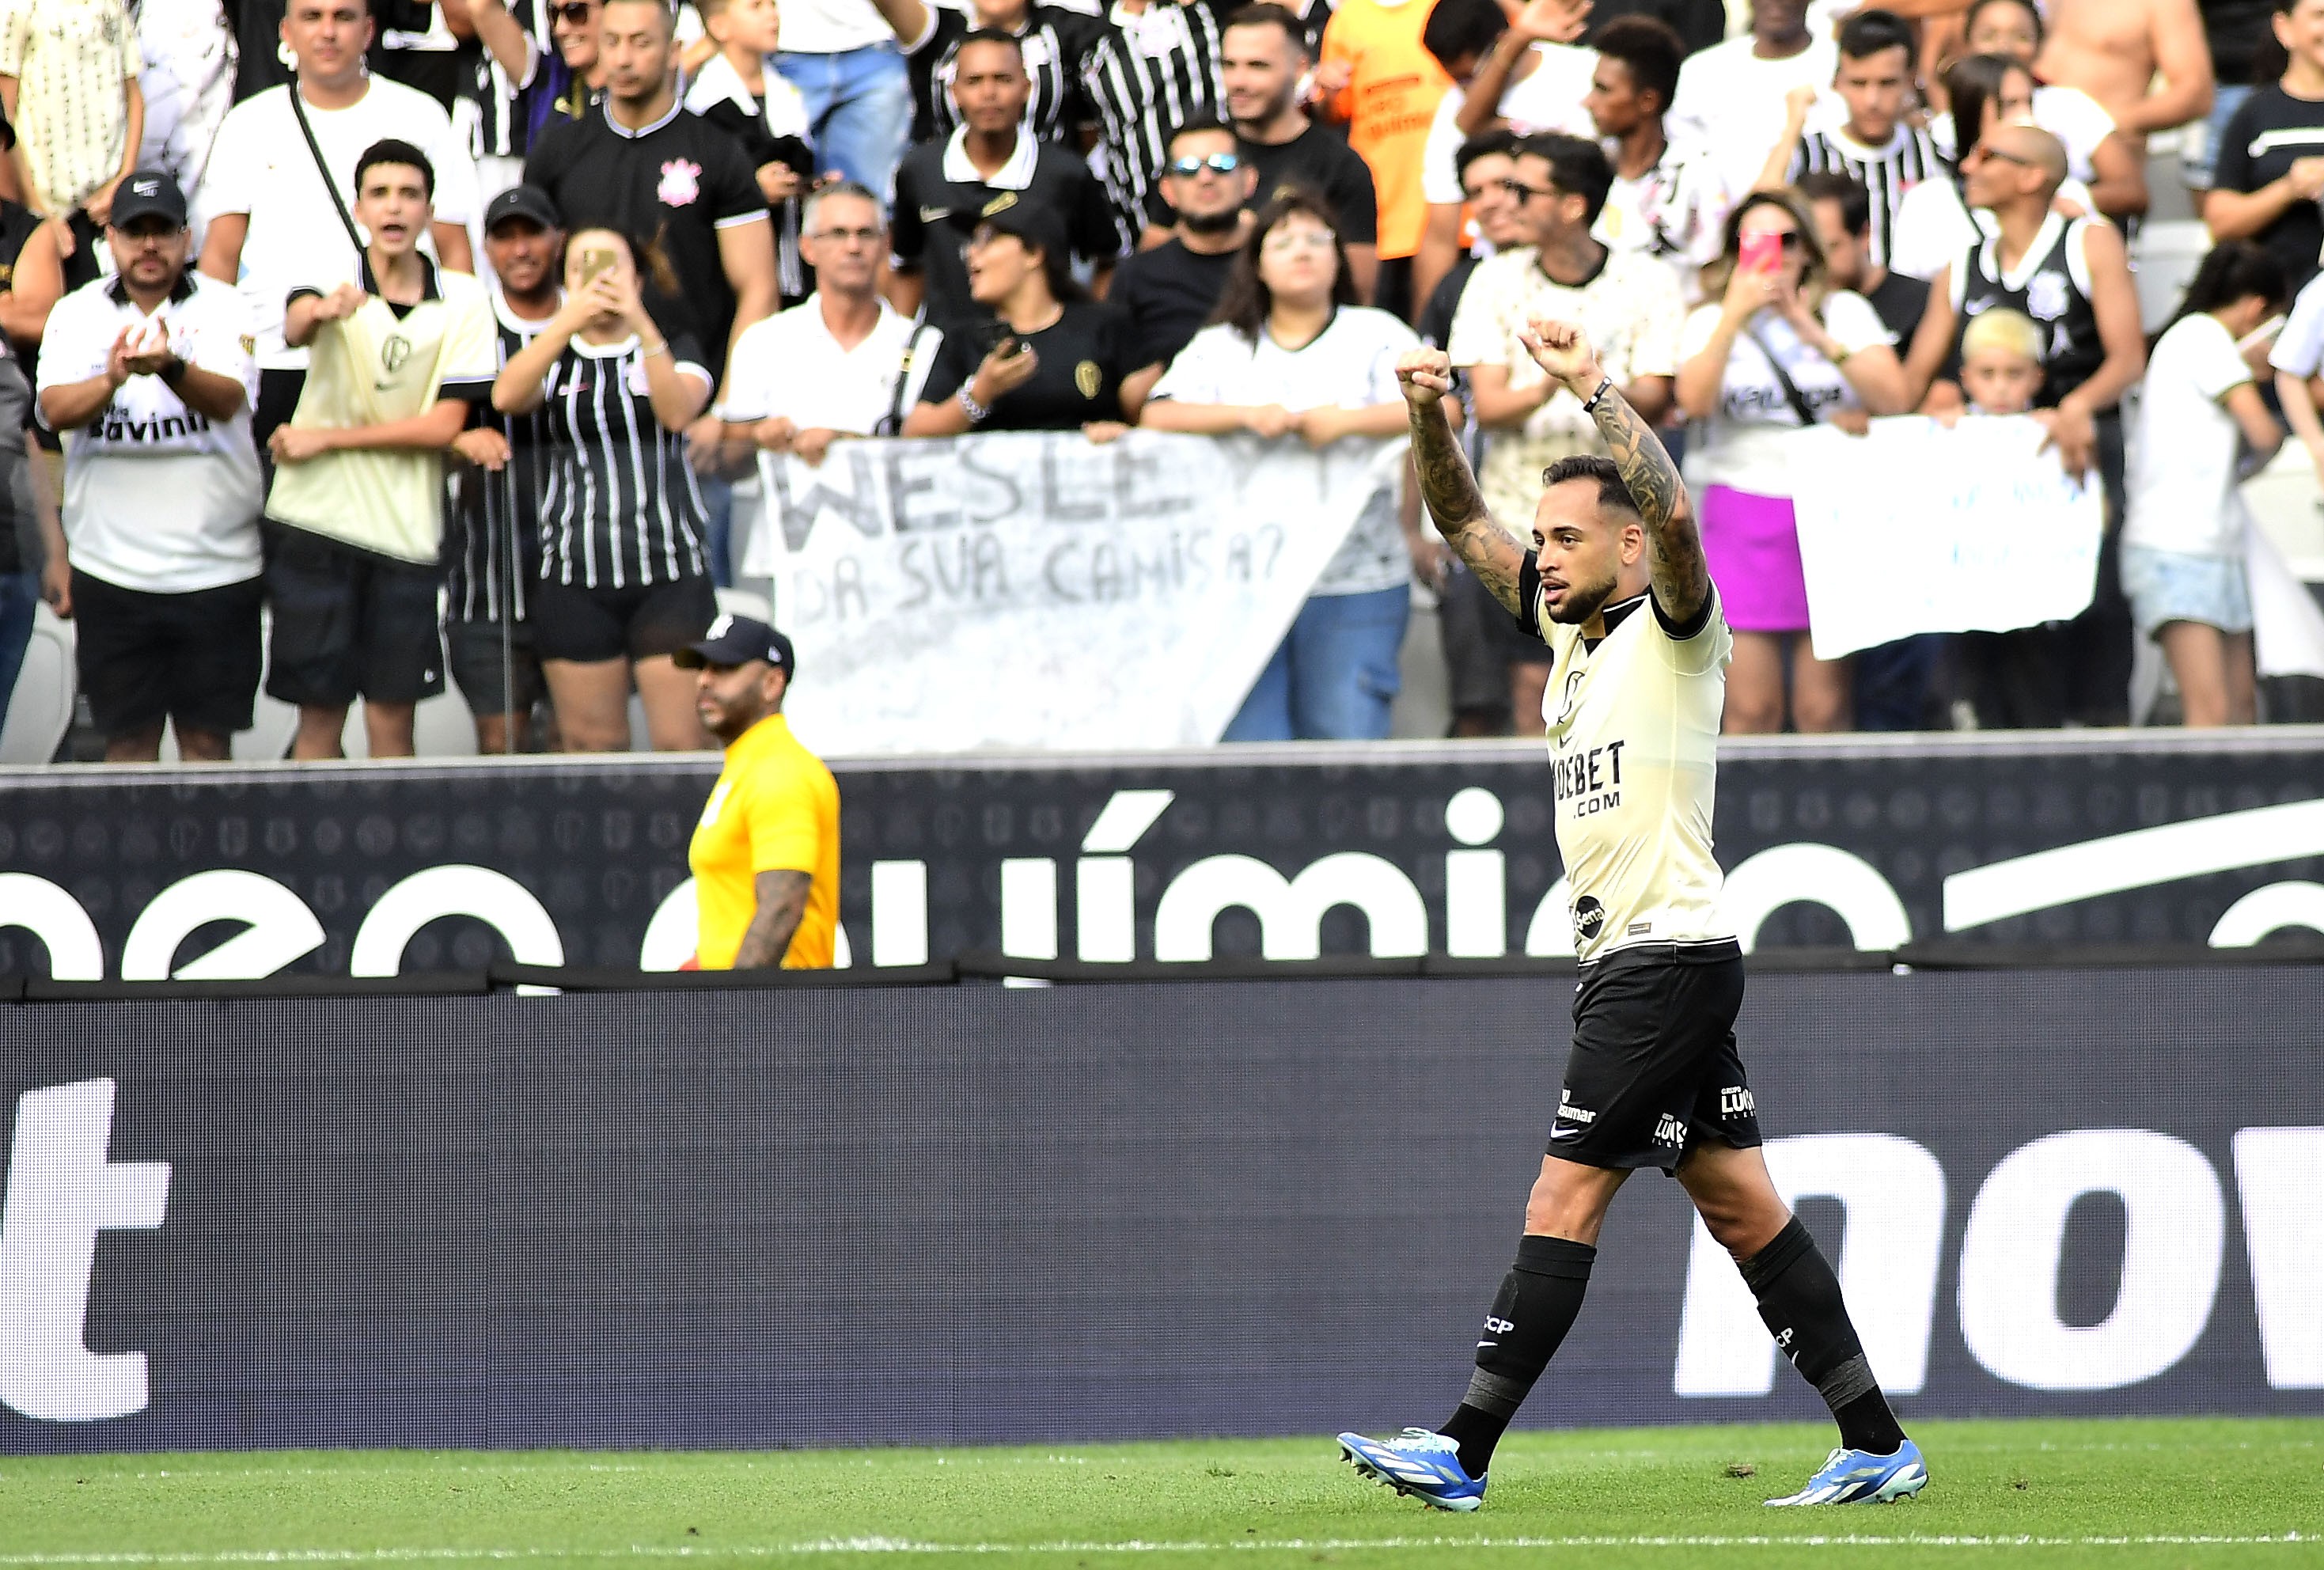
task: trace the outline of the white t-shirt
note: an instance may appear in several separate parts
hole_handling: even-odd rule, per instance
[[[2040,86],[2034,90],[2031,115],[2036,125],[2056,135],[2065,152],[2070,180],[2086,184],[2096,178],[2091,158],[2097,146],[2116,128],[2113,116],[2083,90],[2069,87]],[[1932,139],[1948,161],[1958,160],[1954,118],[1948,113],[1932,116],[1927,127]]]
[[[2271,350],[2270,364],[2276,370],[2288,372],[2303,378],[2314,378],[2324,366],[2324,274],[2301,290],[2286,324]]]
[[[304,368],[307,353],[284,346],[282,334],[288,292],[294,286],[358,276],[360,258],[343,226],[291,107],[287,87],[276,87],[244,101],[228,113],[212,152],[198,205],[205,226],[221,215],[247,214],[249,228],[241,252],[242,284],[262,369]],[[465,226],[479,217],[475,169],[466,143],[455,134],[447,112],[426,94],[383,78],[371,77],[364,97],[343,110],[304,106],[341,201],[352,208],[356,162],[372,144],[387,137],[410,141],[429,159],[435,175],[434,219]]]
[[[1595,139],[1595,126],[1582,102],[1589,91],[1598,58],[1596,51],[1541,42],[1533,47],[1540,62],[1527,78],[1511,86],[1503,95],[1499,114],[1521,134],[1551,131]],[[1457,205],[1466,200],[1458,176],[1457,153],[1466,139],[1457,125],[1457,117],[1466,101],[1465,90],[1457,84],[1445,90],[1433,117],[1422,160],[1423,199],[1431,205]]]
[[[2239,559],[2247,513],[2236,479],[2241,428],[2221,402],[2231,390],[2254,379],[2227,326],[2206,312],[2183,318],[2163,335],[2149,356],[2128,477],[2125,544],[2185,554]]]
[[[916,405],[944,338],[940,329],[918,327],[881,300],[878,320],[870,334],[851,350],[838,344],[824,319],[819,294],[810,294],[801,304],[755,323],[739,337],[730,356],[728,396],[717,411],[724,420],[740,424],[780,416],[790,418],[799,429],[824,429],[869,436],[893,409],[908,412]],[[769,576],[777,569],[776,529],[771,526],[753,531],[742,569],[751,576]]]
[[[1635,180],[1616,175],[1591,235],[1600,242],[1617,251],[1635,251],[1656,257],[1673,269],[1683,300],[1691,305],[1701,299],[1700,271],[1721,253],[1724,225],[1732,205],[1711,157],[1703,150],[1668,144],[1659,163]]]
[[[132,376],[89,425],[62,433],[66,461],[63,523],[75,566],[115,586],[151,593],[186,593],[246,581],[261,574],[261,478],[249,421],[258,385],[257,366],[243,345],[243,305],[232,287],[187,272],[181,294],[157,308],[173,352],[201,369],[238,381],[245,390],[244,406],[230,420],[217,423],[190,410],[158,376]],[[75,290],[58,302],[48,319],[38,368],[38,389],[83,382],[102,374],[121,329],[148,319],[114,280],[101,280]]]
[[[1785,96],[1795,87],[1812,86],[1829,99],[1838,63],[1837,45],[1829,34],[1817,34],[1805,51],[1786,59],[1763,60],[1752,53],[1756,42],[1748,33],[1694,54],[1683,63],[1665,130],[1671,138],[1710,148],[1727,189],[1749,191],[1786,129]]]
[[[884,43],[893,44],[896,36],[869,0],[787,0],[781,9],[781,51],[786,54],[834,54]]]
[[[1967,209],[1951,179],[1932,179],[1916,184],[1899,205],[1893,227],[1887,265],[1891,271],[1925,281],[1959,262],[1964,254],[1998,231],[1989,214]],[[2098,213],[2088,186],[2070,179],[2061,186],[2057,196],[2090,216]]]
[[[1398,357],[1419,346],[1412,328],[1388,312],[1364,307],[1341,307],[1323,333],[1299,350],[1284,349],[1263,328],[1253,345],[1230,325],[1204,327],[1175,358],[1149,396],[1198,403],[1282,406],[1296,412],[1321,407],[1363,408],[1401,401],[1395,368]],[[1372,497],[1338,552],[1325,568],[1311,594],[1321,597],[1375,592],[1407,584],[1412,569],[1398,521],[1396,489],[1385,485]]]
[[[1771,354],[1820,421],[1832,412],[1864,407],[1843,372],[1806,344],[1789,323],[1770,308],[1757,312],[1736,339],[1724,374],[1718,412],[1695,427],[1701,438],[1689,443],[1686,466],[1689,483],[1700,486],[1716,484],[1762,496],[1784,497],[1792,494],[1790,434],[1803,424],[1770,360]],[[1836,291],[1825,300],[1820,316],[1827,331],[1850,353],[1889,343],[1888,334],[1868,300],[1851,291]],[[1714,336],[1720,315],[1720,306],[1708,303],[1688,316],[1682,339],[1682,359],[1690,359],[1702,351]]]

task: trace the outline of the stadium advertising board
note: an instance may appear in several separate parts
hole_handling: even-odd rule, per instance
[[[1589,808],[1589,789],[1564,804],[1538,750],[1522,743],[1352,748],[1245,748],[1133,757],[836,764],[843,795],[843,950],[858,965],[913,965],[973,949],[1099,962],[1349,954],[1552,955],[1572,951],[1552,813]],[[671,969],[694,946],[686,848],[716,761],[626,760],[202,770],[50,770],[0,776],[0,973],[76,979],[242,979],[283,972],[371,975],[484,965],[499,953],[526,963]],[[2286,726],[2217,741],[2181,734],[1742,742],[1724,752],[1716,828],[1733,919],[1757,945],[1891,949],[1911,940],[2246,945],[2279,927],[2324,928],[2324,734]]]
[[[0,1450],[293,1445],[786,1445],[1326,1432],[1438,1420],[1463,1385],[1476,1325],[1508,1261],[1555,1102],[1568,992],[1555,982],[1474,977],[522,997],[22,1004],[6,1010],[0,1067]],[[1758,974],[1738,1025],[1775,1173],[1834,1257],[1874,1365],[1907,1419],[1944,1415],[2324,1412],[2323,1109],[2314,1086],[2314,971],[2245,965],[2173,970]],[[1732,1269],[1698,1232],[1676,1185],[1646,1172],[1618,1197],[1580,1324],[1525,1416],[1545,1425],[1815,1417],[1815,1397],[1780,1363]]]

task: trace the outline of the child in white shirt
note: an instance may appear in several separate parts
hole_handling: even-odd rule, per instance
[[[2149,359],[2129,479],[2120,576],[2138,631],[2161,642],[2180,690],[2189,727],[2253,724],[2255,716],[2253,619],[2245,564],[2245,536],[2250,519],[2238,488],[2240,448],[2247,444],[2257,465],[2273,456],[2284,434],[2263,401],[2246,357],[2249,341],[2284,305],[2289,291],[2282,266],[2267,250],[2247,241],[2218,245],[2202,262],[2178,314],[2160,337]]]

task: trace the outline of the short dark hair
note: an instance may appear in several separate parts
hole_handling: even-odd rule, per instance
[[[981,43],[1005,46],[1019,56],[1021,69],[1023,53],[1022,43],[1018,37],[1003,30],[979,26],[972,29],[964,35],[954,51],[955,60],[959,51],[973,44]]]
[[[1914,51],[1914,37],[1909,24],[1893,13],[1877,9],[1857,11],[1843,23],[1838,32],[1839,54],[1845,59],[1863,60],[1892,49],[1904,49],[1909,65]]]
[[[1167,153],[1182,137],[1200,134],[1219,134],[1227,135],[1231,140],[1236,139],[1237,134],[1232,127],[1215,116],[1199,115],[1181,123],[1171,129],[1163,144]]]
[[[1286,7],[1269,0],[1258,0],[1258,3],[1241,5],[1226,16],[1222,30],[1254,26],[1274,26],[1282,31],[1295,51],[1304,57],[1313,55],[1306,31],[1297,16]]]
[[[426,154],[416,145],[401,139],[387,138],[374,143],[361,154],[354,173],[353,187],[355,196],[360,197],[366,173],[374,167],[391,165],[416,168],[420,174],[424,190],[432,203],[435,188],[435,171]]]
[[[1538,157],[1550,163],[1552,179],[1559,189],[1585,199],[1584,227],[1595,223],[1604,205],[1613,180],[1612,169],[1601,146],[1594,141],[1564,134],[1543,133],[1519,138],[1513,150],[1515,157]]]
[[[1803,176],[1794,183],[1796,189],[1811,202],[1828,200],[1837,204],[1843,230],[1852,236],[1862,237],[1868,233],[1870,219],[1870,199],[1868,189],[1852,176],[1836,171],[1814,171]]]
[[[1520,139],[1515,133],[1505,128],[1485,132],[1464,141],[1455,153],[1456,180],[1464,180],[1469,168],[1480,159],[1496,154],[1512,155]]]
[[[1439,0],[1425,24],[1422,39],[1425,47],[1449,73],[1453,63],[1465,55],[1482,55],[1490,51],[1508,28],[1508,18],[1496,0]]]
[[[1680,69],[1687,52],[1682,37],[1665,23],[1646,15],[1629,15],[1613,20],[1600,32],[1592,46],[1600,55],[1618,60],[1628,71],[1635,92],[1652,92],[1658,97],[1658,111],[1666,112],[1674,97]]]
[[[1266,238],[1286,219],[1297,214],[1313,217],[1332,230],[1337,270],[1333,290],[1334,306],[1353,306],[1360,304],[1336,217],[1327,199],[1314,189],[1291,182],[1278,187],[1272,199],[1259,211],[1236,259],[1210,323],[1232,328],[1247,343],[1257,344],[1272,308],[1272,292],[1259,272]]]
[[[1599,487],[1598,503],[1601,510],[1610,510],[1639,517],[1640,508],[1613,459],[1599,455],[1575,455],[1557,460],[1543,471],[1543,485],[1545,490],[1573,480],[1595,481]]]

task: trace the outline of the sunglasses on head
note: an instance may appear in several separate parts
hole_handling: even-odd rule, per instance
[[[1231,174],[1240,169],[1242,161],[1238,153],[1218,152],[1199,158],[1191,157],[1174,159],[1167,166],[1168,172],[1180,178],[1194,178],[1206,169],[1221,175]]]
[[[595,8],[593,0],[571,0],[571,4],[552,4],[547,8],[551,23],[563,22],[571,24],[580,24],[590,21]]]

